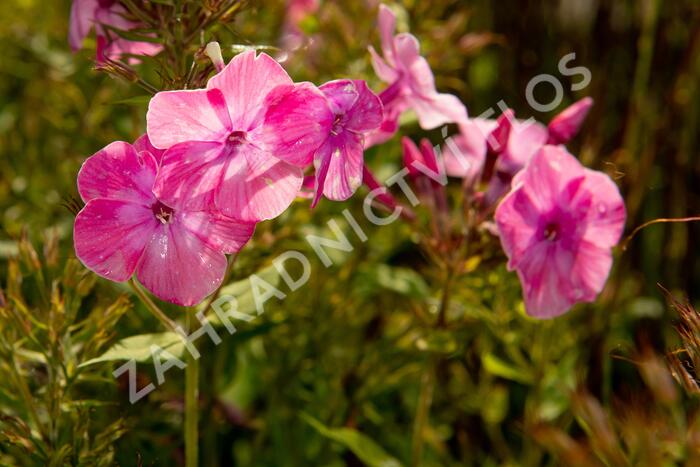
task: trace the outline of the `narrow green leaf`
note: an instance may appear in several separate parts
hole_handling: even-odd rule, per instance
[[[370,467],[400,467],[401,463],[395,458],[386,453],[382,447],[377,444],[370,438],[358,431],[350,428],[328,428],[319,421],[306,413],[302,413],[301,417],[321,435],[341,444],[350,450],[362,461]]]
[[[84,362],[79,367],[84,367],[101,362],[116,361],[134,360],[138,362],[144,362],[152,359],[151,346],[155,345],[163,349],[178,358],[182,356],[185,348],[184,344],[180,336],[171,332],[148,334],[134,336],[121,340],[99,357]]]
[[[482,358],[482,363],[485,370],[493,375],[501,377],[505,379],[525,384],[532,384],[533,378],[531,374],[523,369],[517,368],[508,363],[507,363],[490,353],[487,353]]]

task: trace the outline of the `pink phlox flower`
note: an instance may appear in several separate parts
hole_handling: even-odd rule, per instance
[[[214,211],[193,208],[180,200],[174,204],[167,204],[155,196],[152,190],[157,174],[157,161],[149,151],[137,152],[134,146],[123,142],[114,142],[85,161],[78,176],[78,189],[83,200],[87,203],[76,217],[74,228],[74,245],[77,257],[90,269],[102,277],[119,282],[127,281],[135,273],[141,283],[157,297],[182,306],[192,306],[217,289],[223,279],[227,265],[226,254],[239,251],[250,238],[254,230],[254,223],[235,220]]]
[[[147,117],[148,136],[155,147],[167,150],[160,169],[163,175],[156,181],[154,192],[166,202],[172,203],[181,198],[187,199],[201,207],[214,206],[225,215],[251,221],[274,218],[284,211],[299,193],[303,178],[302,168],[311,164],[314,154],[331,130],[334,118],[325,96],[311,83],[294,84],[281,65],[267,55],[249,51],[234,57],[222,71],[210,79],[206,89],[159,92],[150,102]]]
[[[509,259],[508,268],[517,271],[522,285],[526,310],[529,315],[540,318],[549,318],[563,314],[576,303],[594,301],[606,282],[612,263],[611,249],[619,240],[623,230],[626,216],[623,200],[614,182],[606,174],[584,168],[563,146],[544,146],[535,155],[525,168],[513,179],[513,189],[497,207],[495,217],[502,245]]]
[[[362,183],[362,172],[365,134],[377,128],[381,124],[383,114],[381,101],[367,86],[363,80],[345,80],[330,81],[319,88],[327,98],[334,117],[333,124],[326,139],[315,153],[314,164],[316,171],[315,196],[312,205],[315,206],[322,195],[329,199],[339,201],[348,199]]]
[[[98,47],[98,59],[110,58],[117,59],[127,55],[135,55],[152,56],[157,54],[163,49],[160,44],[142,41],[131,41],[118,36],[113,32],[109,32],[107,26],[126,31],[141,27],[141,25],[126,18],[126,10],[115,0],[74,0],[71,7],[69,34],[69,41],[71,48],[75,51],[80,49],[85,38],[94,26],[96,32]],[[132,63],[139,60],[133,57],[128,57]]]
[[[389,122],[382,126],[380,134],[370,139],[370,143],[376,144],[392,137],[388,130],[397,126],[398,119],[402,112],[410,108],[416,113],[420,126],[424,129],[432,129],[444,124],[466,121],[467,117],[466,108],[456,96],[437,92],[432,71],[426,59],[420,55],[420,45],[416,37],[408,33],[395,34],[396,26],[396,18],[392,10],[382,4],[379,8],[379,28],[381,40],[382,56],[379,55],[373,47],[369,48],[374,69],[380,79],[390,85],[379,95],[385,108],[385,118]]]

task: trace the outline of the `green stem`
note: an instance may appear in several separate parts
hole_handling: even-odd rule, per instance
[[[199,360],[190,354],[185,371],[186,380],[185,397],[185,447],[186,467],[196,467],[198,464],[198,440],[199,390]],[[191,318],[189,312],[187,317],[188,325]]]
[[[177,333],[179,326],[173,321],[158,307],[135,281],[133,278],[129,282],[130,287],[148,309],[168,330]]]
[[[423,450],[424,432],[427,425],[433,393],[434,381],[434,358],[430,356],[421,378],[421,382],[420,393],[416,410],[413,429],[412,448],[412,466],[418,466],[422,464]]]

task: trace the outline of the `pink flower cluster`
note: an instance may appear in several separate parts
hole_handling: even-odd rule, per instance
[[[146,288],[162,299],[185,306],[196,304],[220,285],[226,268],[225,254],[238,251],[251,237],[256,222],[280,215],[300,193],[306,167],[315,166],[315,202],[322,196],[335,200],[348,199],[362,182],[364,135],[378,127],[383,119],[382,104],[362,80],[341,80],[329,82],[318,88],[310,83],[294,83],[282,67],[269,56],[251,51],[238,55],[216,75],[210,79],[205,89],[160,92],[151,99],[147,115],[147,134],[132,145],[122,142],[112,143],[86,161],[78,177],[79,191],[87,206],[77,215],[74,232],[75,252],[86,266],[109,280],[125,281],[135,274]]]
[[[593,301],[603,288],[612,265],[611,249],[618,243],[625,223],[625,206],[616,185],[607,175],[584,168],[563,146],[577,134],[593,102],[587,97],[563,111],[546,126],[537,122],[517,120],[510,109],[495,120],[468,117],[465,106],[454,96],[437,92],[434,77],[414,35],[395,32],[396,20],[390,9],[381,4],[378,18],[383,55],[370,48],[372,63],[379,78],[389,85],[377,96],[361,80],[340,79],[321,85],[294,82],[276,60],[250,50],[235,57],[225,66],[219,57],[220,70],[202,89],[159,92],[151,99],[147,114],[147,133],[132,144],[115,141],[85,161],[78,177],[79,192],[86,204],[74,223],[75,253],[87,267],[109,280],[124,281],[134,276],[160,299],[190,307],[220,286],[227,266],[226,255],[240,250],[251,237],[257,222],[278,217],[307,188],[314,207],[320,199],[347,200],[363,182],[373,189],[380,186],[364,163],[364,148],[389,140],[398,132],[400,115],[413,109],[423,130],[456,123],[460,133],[448,140],[439,154],[426,139],[417,147],[409,138],[403,138],[404,162],[421,198],[427,199],[440,224],[448,224],[448,199],[444,186],[448,176],[462,178],[466,198],[496,233],[509,260],[508,267],[516,271],[522,284],[527,313],[542,318],[560,315],[576,303]],[[92,25],[107,24],[120,7],[113,1],[79,0],[74,3],[71,44],[78,44]],[[395,207],[396,201],[386,192],[376,199]],[[114,42],[114,50],[126,53],[126,47]]]

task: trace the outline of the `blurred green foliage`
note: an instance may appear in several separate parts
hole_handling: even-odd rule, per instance
[[[666,465],[697,461],[696,395],[674,386],[661,354],[681,345],[671,324],[675,319],[656,283],[696,303],[700,298],[699,225],[667,224],[649,227],[616,255],[616,265],[607,288],[596,304],[579,306],[562,318],[543,323],[524,316],[517,279],[505,270],[503,259],[472,255],[468,273],[451,284],[445,326],[435,326],[444,293],[443,272],[420,245],[424,235],[399,222],[385,227],[372,226],[362,215],[362,194],[347,203],[324,202],[312,212],[302,200],[276,221],[263,223],[235,265],[232,282],[264,269],[278,253],[297,248],[313,260],[310,282],[284,300],[267,304],[266,313],[225,338],[220,346],[202,346],[201,453],[203,465],[457,465],[626,464]],[[120,465],[158,465],[182,461],[182,372],[173,369],[164,385],[133,407],[128,401],[128,380],[112,378],[113,363],[79,366],[124,338],[165,331],[132,296],[133,309],[127,311],[122,297],[129,289],[94,277],[75,262],[71,238],[73,214],[61,204],[76,196],[75,175],[85,158],[113,140],[132,141],[145,130],[143,91],[93,70],[93,43],[74,56],[66,43],[70,1],[4,0],[0,5],[0,259],[2,359],[0,363],[0,463],[13,465],[92,464],[96,455]],[[560,77],[566,93],[561,108],[587,94],[597,103],[573,149],[587,165],[608,172],[619,184],[628,204],[630,228],[654,218],[696,215],[700,212],[700,160],[697,156],[700,100],[700,5],[694,0],[649,0],[471,1],[395,2],[400,28],[416,33],[434,70],[439,90],[461,95],[473,117],[504,100],[522,118],[550,119],[530,109],[524,96],[528,80],[541,72]],[[325,0],[317,15],[302,23],[310,39],[284,63],[293,78],[316,82],[348,76],[367,79],[376,91],[382,86],[371,71],[366,46],[378,43],[374,1],[340,2]],[[200,41],[219,40],[228,59],[234,45],[278,45],[284,14],[284,1],[251,2],[232,24],[212,29]],[[326,270],[305,240],[305,234],[324,232],[330,218],[336,218],[355,246],[352,253],[332,255],[335,264]],[[592,72],[592,85],[577,93],[570,92],[570,79],[556,71],[559,59],[570,52]],[[394,141],[368,152],[367,159],[380,176],[400,166],[400,146]],[[156,87],[168,87],[178,79],[159,77],[155,63],[145,62],[144,72]],[[341,219],[347,207],[370,238],[363,243]],[[151,364],[139,365],[139,388],[155,379]],[[427,135],[410,123],[404,132],[416,138]],[[196,53],[198,40],[182,54],[188,61]],[[423,442],[419,461],[416,457],[416,436]],[[183,311],[165,307],[173,318]],[[421,222],[430,214],[419,208]]]

